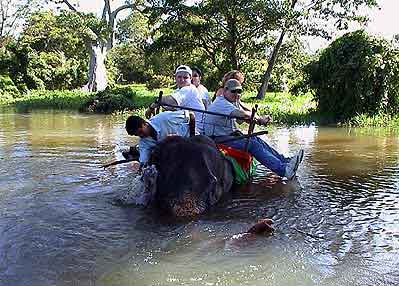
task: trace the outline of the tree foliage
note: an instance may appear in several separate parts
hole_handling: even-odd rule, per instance
[[[334,41],[331,45],[322,52],[318,60],[313,62],[307,66],[308,84],[315,89],[315,98],[318,103],[318,108],[321,113],[332,116],[334,120],[344,120],[363,113],[373,115],[382,112],[397,112],[399,108],[399,50],[394,48],[387,40],[369,36],[363,29],[355,32],[348,33]]]
[[[377,0],[326,0],[322,1],[314,0],[307,0],[303,1],[295,0],[274,0],[279,4],[284,12],[281,21],[282,25],[279,27],[280,35],[270,55],[267,68],[263,76],[262,82],[259,88],[257,96],[258,99],[263,98],[268,87],[269,81],[283,41],[286,34],[296,37],[303,36],[322,37],[326,39],[330,39],[335,30],[348,30],[350,22],[356,22],[362,24],[367,23],[367,17],[358,13],[360,9],[366,7],[373,7],[377,6]]]
[[[118,22],[116,33],[116,39],[120,44],[112,48],[108,54],[108,59],[112,60],[118,70],[119,78],[118,77],[119,82],[133,82],[144,83],[149,79],[147,62],[145,54],[148,44],[148,40],[150,36],[150,30],[148,24],[148,19],[144,14],[134,10],[128,17]]]
[[[185,55],[194,50],[202,58],[208,59],[211,69],[215,69],[218,73],[217,78],[227,71],[233,69],[239,69],[243,66],[247,66],[247,62],[262,55],[270,42],[271,37],[270,32],[277,27],[281,12],[276,5],[270,5],[271,1],[257,0],[253,1],[247,0],[208,0],[202,1],[192,6],[188,6],[178,1],[166,0],[152,8],[151,18],[158,28],[155,32],[154,41],[151,47],[152,51],[156,52],[160,51],[174,53],[183,60]]]
[[[82,22],[81,18],[71,13],[65,12],[55,15],[51,12],[37,12],[30,17],[25,25],[25,27],[18,40],[11,43],[7,46],[9,56],[8,61],[8,72],[13,80],[19,88],[36,89],[59,89],[76,88],[84,83],[86,76],[88,55],[79,33],[84,29],[86,23]]]

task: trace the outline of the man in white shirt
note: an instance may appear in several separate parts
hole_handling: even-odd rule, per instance
[[[167,96],[162,97],[162,102],[167,104],[179,106],[192,108],[200,110],[205,110],[205,108],[198,91],[196,87],[191,83],[192,76],[192,72],[191,68],[185,65],[181,65],[176,68],[175,74],[175,78],[177,89],[171,94]],[[196,129],[198,133],[203,134],[203,113],[194,111],[195,117]],[[147,118],[150,116],[148,116],[155,108],[159,107],[157,103],[152,103],[146,113]],[[166,107],[167,110],[171,108]]]
[[[149,161],[152,148],[160,141],[166,138],[167,136],[176,135],[184,137],[188,137],[193,134],[192,126],[190,126],[190,119],[193,119],[188,111],[180,110],[178,111],[166,111],[158,114],[149,119],[148,121],[138,116],[130,116],[126,122],[126,130],[129,135],[139,136],[140,138],[138,146],[140,155],[139,157],[140,167],[142,167]]]
[[[226,139],[232,136],[239,131],[236,126],[236,117],[240,118],[245,121],[251,119],[251,112],[241,109],[238,105],[242,88],[240,82],[235,79],[230,79],[225,84],[223,92],[223,96],[218,96],[212,104],[208,107],[208,111],[226,115],[222,116],[210,114],[205,114],[204,125],[205,135],[214,137],[216,141]],[[249,138],[248,152],[258,160],[262,164],[280,176],[290,179],[294,177],[298,167],[303,158],[303,150],[300,150],[299,153],[292,158],[288,158],[279,153],[260,138],[254,136]],[[245,150],[247,139],[237,139],[239,140],[230,141],[222,144],[224,144],[237,149]],[[262,125],[267,125],[271,118],[267,116],[260,117],[256,115],[255,119],[256,123]]]

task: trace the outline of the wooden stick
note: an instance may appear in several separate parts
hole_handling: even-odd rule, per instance
[[[158,98],[156,102],[160,104],[162,101],[163,92],[161,89],[159,92]],[[156,114],[159,114],[160,110],[160,106],[158,106],[155,111]]]
[[[120,164],[130,162],[135,160],[132,159],[126,159],[122,160],[118,160],[101,166],[104,168],[104,169],[108,167]]]
[[[255,125],[255,118],[258,107],[257,103],[253,109],[252,107],[252,112],[249,125],[248,131],[248,135],[251,135],[253,132]],[[246,143],[245,146],[245,151],[248,151],[249,145],[249,140],[251,136],[250,137],[246,137],[248,138]]]

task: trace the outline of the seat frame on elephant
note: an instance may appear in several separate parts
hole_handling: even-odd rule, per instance
[[[252,110],[251,117],[249,121],[249,125],[247,134],[243,134],[239,136],[235,136],[231,138],[222,141],[216,142],[216,145],[219,150],[232,163],[235,175],[235,183],[240,185],[246,183],[250,181],[256,170],[256,161],[250,153],[248,153],[249,141],[251,137],[262,135],[268,133],[268,131],[253,132],[256,123],[255,120],[255,116],[257,112],[258,106],[256,103]],[[156,103],[160,106],[199,112],[203,114],[209,114],[221,116],[229,118],[243,119],[239,117],[209,111],[169,104],[162,102],[163,91],[160,91]],[[246,139],[245,151],[234,148],[223,144],[231,141],[245,139]],[[156,113],[158,113],[161,111],[157,108]]]

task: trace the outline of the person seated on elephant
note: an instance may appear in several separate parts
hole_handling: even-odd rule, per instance
[[[132,136],[136,136],[140,137],[138,146],[140,167],[143,167],[149,160],[151,151],[158,142],[169,136],[175,135],[185,137],[189,137],[195,134],[195,128],[194,115],[186,110],[179,110],[177,111],[166,111],[158,114],[152,117],[148,120],[146,120],[138,116],[130,116],[126,121],[126,125],[125,127],[128,134]]]
[[[303,157],[303,150],[301,150],[292,158],[288,158],[278,152],[261,139],[255,136],[249,138],[248,152],[253,156],[263,165],[271,170],[281,177],[285,177],[291,179],[295,176],[297,169]],[[229,79],[225,84],[223,91],[223,96],[218,96],[214,102],[209,106],[208,110],[214,112],[241,118],[245,121],[251,119],[251,112],[247,111],[241,109],[238,104],[242,88],[240,82],[235,79]],[[205,135],[211,136],[216,142],[236,135],[239,131],[236,126],[236,119],[217,115],[205,114],[204,126]],[[237,139],[239,140],[230,141],[222,144],[241,150],[245,150],[247,139]],[[255,123],[262,125],[267,125],[271,118],[268,116],[255,116]]]
[[[192,71],[190,67],[185,65],[181,65],[176,68],[175,73],[175,80],[177,88],[174,92],[169,95],[162,97],[162,102],[168,104],[172,105],[192,108],[200,110],[205,110],[205,108],[198,91],[196,87],[191,83],[192,77]],[[201,112],[194,112],[195,116],[196,126],[197,133],[203,134],[203,117]],[[146,117],[149,118],[155,109],[159,107],[159,103],[152,103],[149,107],[146,112]],[[166,110],[173,110],[173,108],[165,107]]]
[[[235,79],[239,81],[241,85],[243,84],[245,80],[245,76],[244,75],[241,71],[237,70],[232,70],[223,75],[221,85],[217,88],[213,98],[212,101],[214,101],[217,97],[218,96],[223,96],[223,94],[224,86],[227,81],[231,79]]]
[[[217,96],[223,96],[224,86],[226,82],[227,81],[231,79],[235,79],[239,81],[241,85],[242,85],[245,80],[245,76],[244,75],[241,71],[237,70],[232,70],[228,72],[223,76],[223,77],[221,86],[216,91],[212,101],[214,101],[215,100]],[[246,111],[250,111],[250,109],[246,107],[239,101],[239,105],[242,109]]]
[[[207,106],[211,103],[208,90],[207,89],[204,85],[201,84],[202,72],[199,68],[195,67],[193,67],[192,70],[192,84],[194,84],[198,90],[199,93],[203,103],[205,107],[206,110],[207,108]]]

